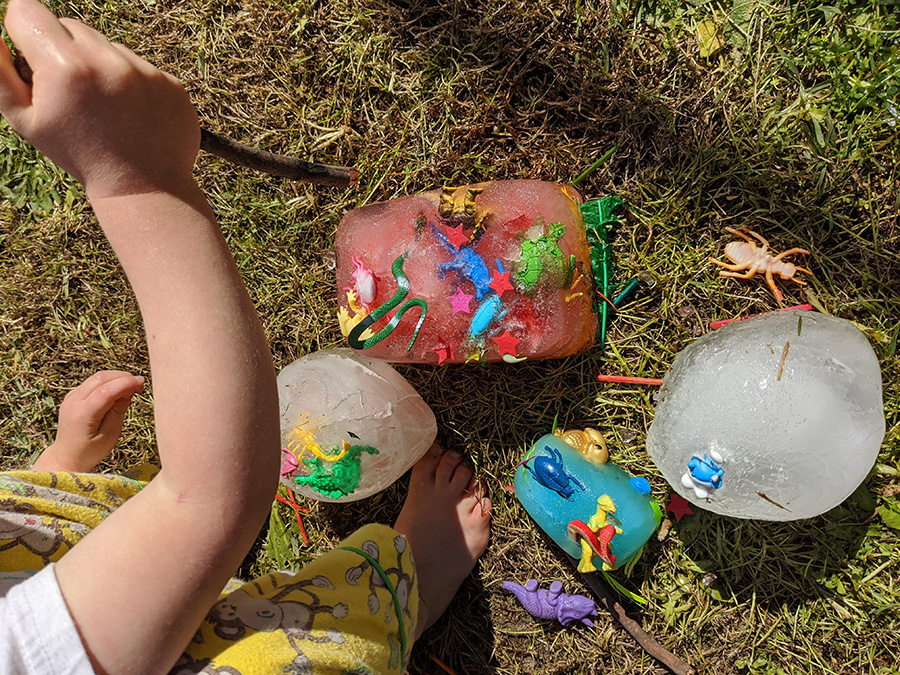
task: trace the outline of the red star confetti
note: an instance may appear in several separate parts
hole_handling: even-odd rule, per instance
[[[439,346],[434,349],[438,356],[438,365],[443,364],[446,360],[454,358],[453,357],[450,343],[444,343],[441,341]]]
[[[451,244],[459,251],[460,246],[468,241],[468,236],[463,231],[463,224],[455,227],[448,227],[447,230],[446,235]]]
[[[666,507],[666,511],[672,512],[675,517],[676,521],[680,521],[683,516],[688,515],[693,515],[694,513],[690,507],[690,503],[685,499],[676,493],[672,493],[670,497],[670,502]]]
[[[510,270],[506,270],[508,271],[495,273],[490,281],[489,286],[494,289],[499,297],[502,297],[503,293],[514,288],[509,282],[509,278]]]
[[[516,347],[520,339],[513,337],[507,329],[502,335],[491,338],[497,345],[501,355],[506,354],[516,355]]]
[[[458,288],[455,294],[446,298],[451,304],[453,308],[453,314],[461,312],[468,314],[470,311],[470,302],[474,296],[464,293],[461,288]]]

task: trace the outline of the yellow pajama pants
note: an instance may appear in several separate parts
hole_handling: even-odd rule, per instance
[[[173,669],[171,674],[212,673],[235,675],[276,674],[319,675],[362,675],[405,672],[417,621],[418,591],[410,549],[404,537],[384,525],[367,525],[295,574],[275,572],[248,582],[233,580],[222,593]],[[60,558],[116,508],[143,488],[156,472],[156,468],[145,465],[123,476],[19,471],[0,473],[0,575],[39,569]]]

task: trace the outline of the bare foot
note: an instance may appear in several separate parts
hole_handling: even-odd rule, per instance
[[[487,497],[479,498],[475,493],[475,482],[471,469],[463,465],[459,455],[434,446],[412,469],[408,495],[394,527],[409,540],[414,559],[419,583],[420,608],[416,639],[442,615],[488,545],[491,503]]]

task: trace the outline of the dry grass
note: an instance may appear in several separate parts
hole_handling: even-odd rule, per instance
[[[506,0],[436,3],[383,0],[199,0],[189,3],[155,0],[52,2],[64,14],[80,17],[185,81],[206,126],[241,141],[305,158],[355,165],[364,177],[359,191],[317,189],[253,175],[201,156],[196,174],[207,191],[262,317],[278,367],[313,350],[339,344],[329,252],[340,216],[356,206],[450,183],[516,177],[569,182],[614,145],[618,151],[578,186],[588,198],[618,192],[631,206],[630,216],[613,233],[619,279],[650,280],[614,320],[606,349],[558,361],[466,368],[399,367],[434,409],[445,445],[464,451],[489,484],[495,508],[491,547],[445,618],[415,647],[412,673],[441,673],[431,654],[460,674],[662,673],[621,629],[605,620],[592,630],[569,630],[531,619],[500,586],[502,579],[562,579],[570,591],[583,591],[566,561],[505,490],[515,462],[558,416],[563,427],[598,426],[609,436],[614,462],[649,477],[661,502],[669,490],[643,450],[655,403],[646,387],[596,384],[597,371],[661,378],[675,356],[714,320],[768,310],[775,304],[763,284],[722,279],[705,259],[721,253],[725,226],[749,226],[768,236],[777,249],[802,246],[812,250],[812,299],[837,316],[857,321],[877,351],[883,370],[888,431],[877,468],[862,492],[825,516],[793,524],[746,522],[705,514],[685,518],[649,546],[623,583],[650,599],[647,608],[628,608],[651,634],[703,673],[896,673],[900,567],[897,534],[879,515],[897,504],[900,434],[900,221],[900,146],[896,105],[900,83],[897,24],[889,2],[800,7],[785,3],[615,3]],[[2,138],[0,278],[0,427],[4,467],[21,466],[53,436],[56,406],[65,392],[95,369],[112,366],[147,372],[138,313],[123,276],[74,185],[6,131]],[[300,562],[332,545],[362,520],[392,522],[402,499],[403,483],[363,502],[341,506],[310,504],[308,550],[293,531],[285,549],[262,540],[247,569],[269,565],[287,551]],[[149,390],[135,407],[124,441],[104,468],[115,470],[154,455]],[[710,59],[699,57],[695,26],[707,17],[723,27],[725,51]],[[809,299],[791,286],[787,305]]]

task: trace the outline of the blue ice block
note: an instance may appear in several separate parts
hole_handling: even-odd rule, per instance
[[[582,558],[583,550],[580,540],[585,540],[594,550],[599,542],[599,552],[592,556],[591,561],[597,569],[614,569],[621,566],[637,554],[656,529],[661,519],[661,508],[649,495],[649,484],[645,479],[632,477],[629,473],[612,464],[593,461],[555,435],[548,434],[542,437],[533,445],[515,471],[514,482],[516,496],[537,524],[564,550],[577,559]]]

